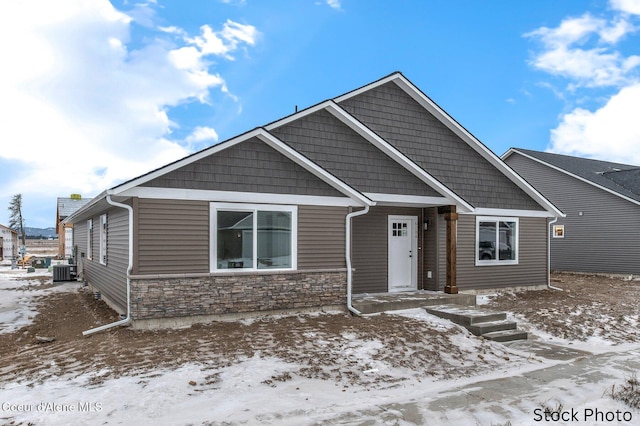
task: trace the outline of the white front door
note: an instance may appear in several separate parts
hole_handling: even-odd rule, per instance
[[[417,216],[388,216],[388,291],[392,292],[417,290]]]

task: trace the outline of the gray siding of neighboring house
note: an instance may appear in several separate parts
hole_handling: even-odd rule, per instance
[[[328,112],[322,110],[271,130],[273,134],[348,184],[364,192],[384,193],[429,196],[441,196],[436,191],[427,185]]]
[[[92,249],[93,259],[88,259],[86,255],[87,251],[87,226],[86,221],[80,222],[74,226],[74,233],[77,225],[78,239],[79,251],[85,253],[83,260],[83,273],[86,281],[101,293],[103,297],[109,301],[118,312],[126,313],[126,273],[128,265],[128,212],[123,209],[109,209],[107,213],[107,265],[100,264],[100,215],[93,216],[93,242]]]
[[[551,270],[565,271],[640,274],[640,206],[617,196],[515,153],[506,158],[507,163],[566,214],[567,218],[559,218],[556,224],[565,226],[565,238],[551,238]]]
[[[353,293],[379,293],[388,291],[388,215],[403,215],[418,216],[420,224],[421,209],[415,208],[383,207],[372,207],[367,214],[356,217],[352,220],[352,266],[355,270],[353,274]],[[418,271],[418,287],[422,281],[422,260],[419,258]],[[422,232],[418,232],[418,247],[422,247]]]
[[[476,248],[476,216],[460,214],[457,229],[457,285],[460,290],[546,285],[548,279],[547,256],[547,218],[519,217],[519,261],[517,265],[503,265],[475,266]],[[443,281],[447,279],[445,269],[441,273]]]
[[[394,83],[390,82],[340,102],[342,107],[456,193],[476,207],[537,210],[544,210],[541,206],[479,154],[415,101]]]
[[[137,244],[137,265],[133,273],[143,274],[206,273],[210,271],[209,247],[210,237],[210,203],[205,201],[187,201],[140,199],[137,202],[136,226]],[[298,206],[298,270],[345,268],[344,248],[346,207]]]
[[[237,144],[154,179],[140,186],[153,187],[244,192],[273,193],[340,197],[345,196],[306,170],[262,142],[254,138]]]

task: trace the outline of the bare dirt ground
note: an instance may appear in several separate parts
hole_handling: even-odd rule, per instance
[[[552,286],[560,288],[564,291],[550,290],[511,292],[501,293],[486,306],[490,309],[503,310],[514,314],[517,318],[522,319],[534,327],[560,339],[580,341],[585,341],[595,337],[615,344],[640,342],[640,280],[622,276],[613,276],[586,274],[557,273],[552,275]]]
[[[366,317],[354,317],[344,314],[301,315],[282,317],[263,317],[252,321],[216,322],[178,330],[144,331],[116,328],[87,337],[82,337],[82,331],[119,319],[104,302],[94,300],[91,293],[81,289],[71,293],[53,293],[39,299],[38,313],[32,324],[13,333],[0,335],[0,382],[25,381],[40,383],[53,376],[72,375],[95,372],[95,385],[111,377],[149,372],[160,367],[171,368],[187,362],[196,362],[211,366],[210,385],[218,380],[216,370],[254,356],[275,357],[297,366],[294,370],[273,377],[263,383],[274,386],[295,376],[331,380],[345,388],[354,385],[392,386],[402,378],[377,374],[373,377],[362,373],[376,367],[370,363],[364,365],[356,352],[369,346],[375,349],[371,358],[406,371],[406,378],[446,379],[470,376],[498,368],[507,361],[514,362],[518,356],[501,345],[468,335],[471,343],[459,344],[461,330],[434,326],[428,322],[400,316],[384,314]],[[584,340],[595,334],[614,343],[640,342],[638,326],[640,281],[626,281],[621,278],[561,274],[556,276],[554,284],[563,288],[564,292],[550,290],[503,293],[494,298],[486,307],[513,312],[536,328],[563,339]],[[42,280],[33,280],[28,286],[41,289],[57,285]],[[52,343],[37,343],[36,336],[56,337]],[[478,353],[470,358],[470,350]]]

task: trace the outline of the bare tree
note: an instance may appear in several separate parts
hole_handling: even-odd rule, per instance
[[[12,197],[8,208],[10,212],[9,227],[20,232],[23,246],[26,246],[26,239],[24,227],[24,220],[22,214],[22,194],[17,194]]]

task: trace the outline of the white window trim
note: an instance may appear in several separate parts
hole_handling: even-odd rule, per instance
[[[564,238],[565,234],[565,228],[564,224],[559,224],[561,225],[553,225],[553,238],[556,239],[560,239]],[[561,230],[561,231],[559,236],[557,230]]]
[[[92,260],[93,260],[92,243],[93,223],[93,219],[88,219],[87,222],[87,259]]]
[[[297,270],[298,220],[298,208],[294,205],[245,204],[243,203],[210,203],[210,222],[211,226],[210,231],[210,272],[245,272],[270,273],[276,271],[288,271]],[[254,267],[237,269],[221,268],[217,268],[217,214],[218,210],[248,212],[253,212],[254,230],[257,229],[257,211],[279,211],[291,213],[291,268],[258,269],[256,260],[257,256],[257,232],[253,232],[253,249]]]
[[[520,233],[519,218],[515,217],[487,216],[476,216],[476,226],[475,232],[476,234],[474,252],[475,262],[475,266],[485,266],[508,265],[515,265],[519,264],[519,253],[520,255],[519,245]],[[480,222],[516,222],[516,238],[515,245],[516,255],[514,260],[501,260],[497,259],[491,260],[479,260],[480,228],[479,230]],[[498,245],[497,249],[499,254],[499,224],[496,227],[496,241]]]
[[[99,249],[99,262],[103,265],[107,265],[107,214],[100,215],[100,229],[99,244],[100,242]]]

